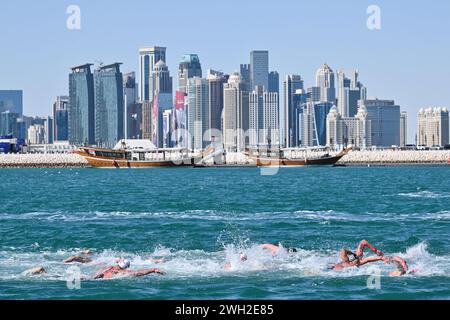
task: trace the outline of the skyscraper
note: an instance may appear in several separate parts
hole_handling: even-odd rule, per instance
[[[152,102],[148,101],[142,101],[142,131],[142,138],[145,139],[152,140],[152,122],[153,106]]]
[[[55,101],[53,105],[53,121],[54,119],[53,128],[53,137],[54,141],[68,141],[68,110],[69,96],[58,96]]]
[[[250,68],[250,64],[241,64],[240,67],[240,74],[242,85],[245,85],[245,88],[242,89],[249,91],[251,88],[251,81]]]
[[[269,52],[261,50],[255,50],[250,52],[250,73],[251,89],[254,90],[256,86],[262,86],[267,92],[269,85]]]
[[[294,137],[298,137],[296,125],[298,119],[296,119],[296,114],[297,104],[296,106],[295,101],[297,90],[303,89],[304,87],[303,81],[299,75],[287,75],[285,80],[283,84],[284,86],[284,116],[285,120],[284,125],[284,144],[286,148],[294,147],[298,147],[297,142],[298,140]]]
[[[210,132],[209,96],[209,87],[208,80],[203,78],[194,77],[189,79],[187,88],[188,94],[188,131],[190,136],[188,146],[192,150],[201,150],[205,148],[207,144],[211,141]]]
[[[322,146],[326,146],[327,128],[327,117],[329,112],[333,106],[333,104],[329,102],[321,102],[315,103],[311,102],[307,102],[304,108],[303,113],[303,128],[302,141],[303,145],[307,147]]]
[[[249,133],[250,145],[253,147],[266,147],[270,148],[275,146],[279,146],[280,141],[279,122],[279,113],[278,94],[275,92],[264,91],[262,86],[257,86],[253,92],[249,95]]]
[[[342,117],[336,107],[332,107],[327,117],[327,136],[326,145],[334,149],[341,149],[351,145],[354,147],[363,149],[371,147],[371,125],[370,120],[367,120],[367,111],[364,106],[362,106],[355,117]]]
[[[400,115],[400,146],[402,147],[406,147],[407,143],[407,112],[403,111]]]
[[[209,85],[209,103],[210,125],[211,129],[221,130],[222,124],[222,113],[224,106],[224,85],[227,81],[228,76],[226,76],[221,72],[213,70],[208,70],[208,75],[207,77]]]
[[[187,94],[187,89],[188,79],[195,77],[202,78],[202,71],[201,64],[199,58],[197,54],[187,54],[183,56],[179,65],[179,81],[178,90]]]
[[[269,80],[268,87],[268,92],[275,92],[279,94],[279,75],[277,71],[271,71],[269,74],[268,82]]]
[[[44,131],[45,129],[45,136],[44,140],[45,144],[53,144],[54,140],[53,131],[54,131],[53,126],[54,128],[54,119],[51,117],[49,116],[45,118]]]
[[[23,91],[21,90],[0,90],[0,113],[7,111],[11,111],[12,113],[19,114],[20,117],[23,113]]]
[[[95,72],[95,139],[97,146],[113,148],[118,141],[124,138],[124,107],[123,84],[123,76],[120,70],[121,63],[116,63],[99,67]]]
[[[10,110],[6,110],[8,111],[1,112],[0,115],[0,135],[4,136],[5,135],[12,135],[17,138],[17,121],[19,117],[18,113],[11,112]]]
[[[449,112],[447,108],[440,108],[436,107],[434,108],[420,109],[418,116],[418,137],[420,146],[426,146],[430,147],[435,146],[444,146],[449,144]]]
[[[140,82],[139,80],[140,88],[140,99],[143,101],[152,101],[154,93],[152,89],[150,84],[152,72],[156,64],[160,61],[166,62],[166,47],[161,47],[155,46],[153,47],[141,48],[139,51],[140,59],[139,63],[140,75]]]
[[[74,145],[93,144],[95,143],[95,117],[94,80],[91,68],[92,64],[87,64],[71,68],[72,72],[69,76],[69,93],[68,116],[69,142]]]
[[[396,105],[393,100],[381,100],[375,99],[373,100],[360,100],[360,108],[363,107],[367,110],[367,119],[371,121],[371,132],[372,136],[371,138],[373,146],[382,147],[400,146],[400,106]]]
[[[249,94],[247,90],[247,85],[240,75],[239,73],[233,73],[229,78],[223,89],[224,98],[223,121],[223,143],[227,151],[235,152],[236,151],[243,151],[248,143],[246,133],[249,128]]]
[[[124,114],[124,137],[127,139],[135,139],[141,136],[140,129],[141,116],[140,109],[138,106],[138,102],[135,73],[131,72],[123,75]]]
[[[335,95],[336,97],[334,72],[327,64],[323,64],[316,72],[316,87],[320,87],[320,102],[329,102],[333,104],[335,103]]]
[[[366,90],[364,86],[358,81],[358,71],[354,70],[349,72],[350,78],[347,78],[345,72],[341,70],[338,73],[338,112],[344,117],[353,117],[357,114],[358,110],[358,101],[366,99]]]
[[[160,148],[164,146],[164,130],[163,115],[166,110],[171,110],[173,107],[172,82],[172,77],[171,77],[167,66],[164,61],[160,60],[154,67],[151,78],[151,88],[153,92],[153,101],[152,126],[152,140],[155,145]]]

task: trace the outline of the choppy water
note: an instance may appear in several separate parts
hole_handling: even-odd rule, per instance
[[[97,170],[93,169],[73,170],[0,170],[0,299],[450,299],[450,167],[396,167],[387,168],[285,168],[276,176],[262,176],[257,168],[201,169]],[[99,281],[82,281],[80,291],[67,288],[68,268],[61,261],[84,247],[95,250],[92,263],[80,266],[82,275],[87,277],[121,257],[129,258],[133,268],[158,267],[166,271],[167,275]],[[338,250],[343,247],[355,248],[361,239],[367,239],[389,255],[396,254],[405,258],[418,273],[401,278],[391,278],[387,276],[392,267],[382,263],[338,272],[329,270],[329,266],[338,261]],[[262,243],[272,243],[300,249],[296,255],[282,254],[273,257],[257,247]],[[381,271],[381,288],[377,290],[366,288],[367,278],[375,271],[374,267]],[[49,273],[36,277],[23,276],[23,271],[36,266],[44,266]],[[149,261],[151,257],[165,258],[166,262],[157,266]],[[248,254],[248,262],[239,262],[239,254],[244,251]],[[234,270],[224,270],[223,265],[231,260]]]

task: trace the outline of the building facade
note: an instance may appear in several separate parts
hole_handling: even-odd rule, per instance
[[[178,90],[186,94],[187,94],[187,87],[189,79],[195,77],[202,78],[202,69],[201,65],[200,60],[197,54],[187,54],[183,56],[179,65],[179,71],[178,75],[179,77]]]
[[[222,128],[222,114],[224,106],[224,84],[226,84],[229,76],[226,76],[221,72],[213,70],[208,70],[208,76],[207,76],[209,87],[209,103],[210,125],[211,129],[214,129],[219,132]]]
[[[16,114],[23,115],[23,91],[21,90],[0,90],[0,113],[7,111],[9,111]]]
[[[254,91],[250,93],[249,98],[249,143],[252,148],[267,147],[265,148],[279,147],[280,143],[279,111],[278,93],[265,91],[262,86],[257,86]]]
[[[420,109],[418,116],[418,144],[421,146],[433,147],[434,146],[444,146],[449,144],[449,112],[447,108],[440,108],[436,107],[434,108]]]
[[[249,128],[249,94],[247,90],[247,85],[239,73],[233,73],[223,88],[224,96],[223,125],[223,143],[226,150],[232,152],[244,151],[249,142],[247,132]]]
[[[363,107],[367,110],[367,119],[371,121],[371,140],[373,146],[380,147],[400,146],[400,106],[396,105],[393,100],[384,100],[374,99],[372,100],[360,100],[360,108]]]
[[[285,80],[283,84],[284,92],[284,121],[284,146],[288,148],[294,147],[298,147],[298,134],[297,130],[298,116],[297,107],[298,109],[298,103],[296,103],[297,97],[296,95],[299,90],[304,90],[304,84],[302,79],[300,75],[287,75]]]
[[[400,115],[400,147],[406,147],[408,143],[407,138],[407,112],[403,111]]]
[[[131,72],[123,75],[123,85],[124,107],[124,137],[127,139],[139,139],[141,136],[140,130],[140,126],[141,114],[139,114],[138,99],[138,95],[136,83],[136,76],[134,72]]]
[[[83,145],[88,144],[90,145],[95,143],[95,113],[94,78],[91,69],[92,64],[86,64],[72,68],[72,72],[69,76],[69,93],[68,116],[69,143],[73,145]]]
[[[255,50],[250,52],[250,75],[251,89],[254,90],[256,86],[262,86],[267,92],[269,84],[269,52],[265,50]]]
[[[95,82],[95,142],[97,146],[108,148],[114,147],[120,140],[124,138],[124,107],[123,84],[123,75],[120,70],[120,63],[113,64],[99,67],[95,72],[94,78]]]
[[[69,96],[58,96],[55,101],[53,105],[53,135],[54,141],[66,141],[69,139],[68,130],[68,112]]]
[[[367,120],[367,111],[364,107],[360,108],[356,116],[354,117],[342,117],[335,106],[330,111],[327,117],[327,136],[326,145],[333,149],[337,150],[348,147],[350,145],[357,148],[365,149],[371,147],[371,125],[370,120]]]
[[[140,88],[139,93],[141,101],[152,101],[153,99],[154,92],[151,87],[151,79],[152,73],[156,64],[160,61],[166,62],[166,47],[161,47],[156,46],[152,47],[142,48],[139,51],[140,60],[139,61],[139,71],[140,76],[139,80]]]
[[[207,79],[194,77],[189,79],[187,88],[188,94],[187,101],[188,99],[188,131],[189,135],[188,140],[188,148],[195,151],[204,150],[211,140],[210,131],[209,96],[209,84]]]
[[[320,102],[328,102],[334,104],[336,99],[335,80],[335,76],[333,71],[327,64],[323,64],[316,72],[316,87],[320,88]]]
[[[357,115],[358,109],[358,100],[366,100],[366,89],[358,80],[359,74],[357,70],[352,70],[348,73],[349,77],[346,76],[345,72],[341,70],[338,73],[338,100],[337,107],[338,111],[342,117],[353,117]]]

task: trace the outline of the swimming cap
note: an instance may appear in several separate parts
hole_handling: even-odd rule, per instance
[[[130,264],[129,260],[126,259],[122,259],[118,262],[118,266],[122,269],[126,269],[130,268]]]

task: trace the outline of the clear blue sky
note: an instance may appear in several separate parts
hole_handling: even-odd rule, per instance
[[[231,72],[237,70],[240,63],[248,63],[250,49],[268,49],[270,53],[270,68],[279,72],[282,78],[289,73],[302,74],[307,86],[313,85],[315,70],[325,61],[335,70],[354,68],[359,69],[361,81],[367,86],[369,96],[395,100],[409,115],[409,142],[413,142],[416,129],[416,113],[421,106],[450,106],[450,0],[421,1],[359,0],[325,1],[281,0],[277,1],[255,0],[193,0],[189,1],[167,0],[162,1],[144,0],[112,1],[100,0],[53,0],[33,1],[32,0],[1,1],[0,11],[0,89],[24,89],[24,112],[29,115],[46,115],[51,113],[51,105],[56,95],[68,94],[68,75],[70,67],[87,62],[123,62],[123,72],[138,70],[138,47],[150,45],[159,45],[168,47],[167,63],[175,80],[177,76],[177,63],[184,53],[198,53],[204,70],[211,68]],[[82,30],[70,32],[66,27],[66,9],[71,3],[81,7]],[[369,31],[366,26],[366,9],[371,3],[381,7],[382,27],[381,31]]]

